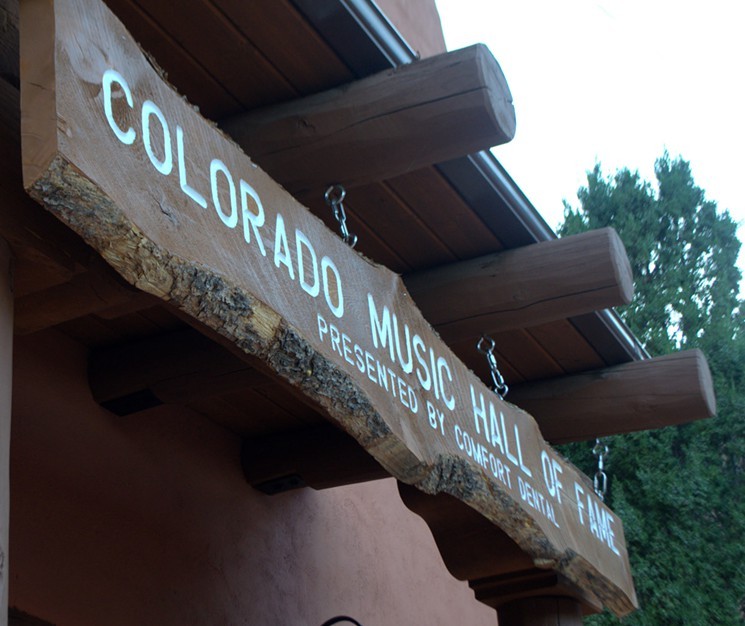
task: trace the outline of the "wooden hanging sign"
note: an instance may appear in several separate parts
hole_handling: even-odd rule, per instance
[[[258,359],[316,403],[398,479],[429,493],[446,492],[465,502],[506,532],[542,568],[556,570],[621,616],[637,606],[620,519],[593,494],[589,481],[545,443],[532,416],[501,400],[459,361],[420,315],[398,276],[358,255],[262,171],[223,133],[199,115],[160,75],[114,15],[98,0],[21,0],[22,119],[24,184],[31,195],[77,232],[134,286],[172,303]]]

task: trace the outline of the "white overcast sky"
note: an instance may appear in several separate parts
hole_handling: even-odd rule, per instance
[[[639,171],[646,180],[654,181],[654,161],[667,149],[672,156],[680,155],[691,163],[694,179],[707,195],[741,223],[745,220],[745,0],[563,0],[436,0],[449,50],[479,42],[487,44],[501,66],[511,90],[517,115],[517,132],[513,142],[492,150],[553,229],[563,219],[562,199],[576,206],[576,190],[586,182],[585,172],[598,161],[607,175],[622,166]]]

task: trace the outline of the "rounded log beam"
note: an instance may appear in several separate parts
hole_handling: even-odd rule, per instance
[[[296,195],[337,183],[349,187],[385,180],[414,170],[508,142],[515,136],[515,116],[511,93],[500,67],[485,45],[480,44],[395,68],[335,89],[260,111],[243,114],[221,121],[220,126],[271,176]]]
[[[705,357],[701,351],[696,349],[621,365],[601,370],[516,386],[510,392],[509,400],[534,415],[545,439],[552,443],[563,443],[586,440],[596,437],[664,427],[710,417],[716,413],[716,400],[710,371]]]
[[[573,236],[535,244],[409,275],[404,278],[407,289],[429,323],[434,326],[447,343],[479,337],[482,333],[492,333],[533,326],[630,302],[633,295],[633,283],[630,265],[622,242],[613,228],[605,228]]]

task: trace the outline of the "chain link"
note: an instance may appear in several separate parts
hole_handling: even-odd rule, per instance
[[[346,195],[346,190],[342,185],[336,184],[328,187],[324,195],[325,200],[328,206],[332,208],[334,217],[338,223],[343,241],[351,247],[354,248],[357,242],[357,235],[350,233],[346,224],[347,219],[345,210],[343,205],[343,201]]]
[[[607,491],[608,477],[604,470],[605,460],[609,453],[609,447],[600,438],[596,438],[596,441],[592,451],[597,460],[597,470],[594,476],[593,480],[594,492],[603,502]]]
[[[509,391],[509,388],[505,381],[503,376],[500,371],[495,357],[493,353],[495,346],[494,340],[490,336],[483,334],[477,342],[477,350],[485,356],[489,367],[493,383],[492,390],[498,395],[500,399],[504,399]]]

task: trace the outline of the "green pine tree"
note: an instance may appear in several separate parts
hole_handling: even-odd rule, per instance
[[[607,502],[624,521],[628,548],[641,609],[623,622],[636,625],[742,625],[745,621],[745,366],[745,336],[738,295],[740,273],[736,266],[740,245],[736,235],[736,223],[695,185],[688,162],[664,155],[655,163],[656,187],[625,168],[606,179],[598,164],[588,175],[588,184],[578,191],[578,209],[565,204],[565,220],[559,234],[565,235],[607,226],[614,227],[624,242],[634,273],[636,291],[632,303],[618,311],[653,356],[685,348],[700,347],[707,356],[712,371],[718,403],[717,418],[690,424],[611,438],[608,470],[611,478]],[[565,452],[588,473],[592,473],[591,443],[567,446]],[[619,621],[608,614],[587,619],[587,624],[615,624]]]

